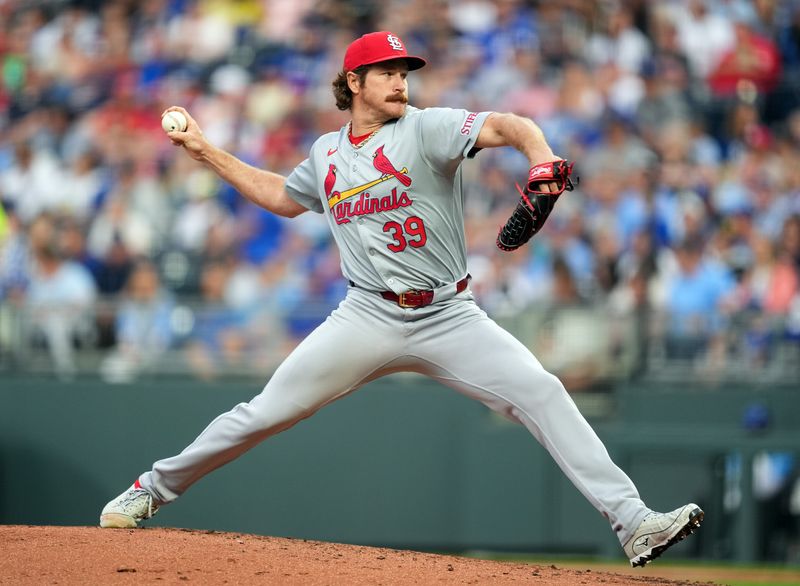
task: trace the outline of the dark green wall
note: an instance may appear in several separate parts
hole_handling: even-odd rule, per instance
[[[260,446],[201,481],[175,504],[164,508],[149,524],[235,531],[355,543],[446,550],[482,549],[593,553],[622,557],[617,541],[604,520],[565,478],[526,430],[492,414],[486,408],[421,377],[399,375],[375,382]],[[0,523],[94,525],[103,505],[132,482],[153,460],[176,453],[194,438],[212,418],[260,391],[260,383],[240,381],[214,385],[179,379],[150,380],[136,385],[106,385],[94,379],[66,383],[7,377],[0,378]],[[713,511],[720,497],[716,462],[726,450],[795,442],[799,414],[791,392],[778,390],[760,396],[776,414],[777,430],[755,437],[738,429],[743,408],[754,398],[749,392],[702,393],[664,389],[623,389],[602,404],[606,415],[591,420],[616,460],[630,473],[650,507],[668,510],[692,498]],[[708,536],[677,548],[676,555],[717,555],[713,539],[723,528],[709,519]],[[752,542],[737,543],[739,558],[752,558]],[[599,404],[577,397],[580,406]]]

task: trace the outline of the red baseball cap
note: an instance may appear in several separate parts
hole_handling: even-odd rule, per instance
[[[407,60],[409,70],[416,70],[426,65],[426,61],[420,57],[408,55],[404,44],[398,36],[388,31],[381,31],[366,34],[352,42],[348,47],[345,53],[343,65],[345,71],[351,71],[362,65],[368,65],[400,58]]]

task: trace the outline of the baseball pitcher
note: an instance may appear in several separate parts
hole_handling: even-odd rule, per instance
[[[581,493],[608,519],[633,567],[646,564],[699,526],[704,514],[696,504],[688,504],[668,513],[653,512],[644,504],[630,478],[616,466],[557,378],[546,371],[525,346],[501,328],[477,306],[470,291],[463,217],[462,161],[487,148],[511,146],[528,158],[531,168],[512,215],[497,237],[497,246],[506,251],[520,247],[542,227],[562,192],[572,190],[572,163],[555,156],[535,122],[510,114],[442,108],[417,109],[408,105],[407,73],[427,65],[424,59],[408,54],[400,37],[384,30],[364,35],[347,46],[342,70],[332,85],[338,109],[351,113],[349,124],[317,139],[305,160],[286,177],[250,166],[208,142],[195,121],[184,108],[172,107],[189,121],[185,131],[169,131],[169,138],[193,158],[205,164],[249,200],[275,214],[290,218],[309,211],[325,215],[341,254],[341,271],[350,284],[345,300],[284,360],[258,396],[215,418],[182,453],[158,461],[101,511],[101,527],[133,527],[182,495],[194,482],[260,443],[373,380],[392,372],[411,371],[427,375],[525,426],[548,451]],[[330,353],[329,348],[348,347],[348,353]]]

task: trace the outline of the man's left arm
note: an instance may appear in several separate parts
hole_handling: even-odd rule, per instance
[[[492,113],[485,121],[479,133],[475,147],[481,149],[508,146],[514,148],[527,157],[531,167],[547,162],[562,159],[553,153],[541,129],[532,120],[510,113]],[[558,187],[556,182],[540,184],[540,189],[545,192],[556,191]]]
[[[506,251],[516,250],[525,243],[542,228],[561,193],[566,190],[572,190],[574,186],[570,178],[572,164],[555,155],[546,140],[540,128],[531,120],[512,114],[493,113],[485,121],[476,140],[476,148],[487,148],[509,146],[519,151],[528,158],[531,166],[525,186],[521,188],[516,186],[521,197],[514,211],[505,224],[499,231],[496,243],[499,248]]]

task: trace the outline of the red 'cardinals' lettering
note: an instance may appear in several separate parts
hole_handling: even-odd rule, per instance
[[[379,197],[372,197],[371,193],[366,192],[362,194],[357,201],[353,202],[350,200],[344,201],[333,209],[334,220],[339,224],[345,224],[350,222],[349,218],[359,216],[368,215],[381,212],[395,210],[412,205],[413,201],[409,198],[407,193],[403,192],[398,195],[397,188],[393,188],[390,195]]]

